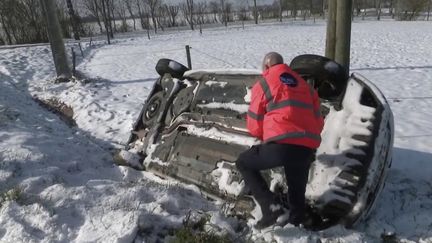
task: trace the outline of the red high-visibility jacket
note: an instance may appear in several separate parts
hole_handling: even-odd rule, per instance
[[[285,143],[299,145],[315,149],[320,145],[321,139],[320,135],[323,128],[324,122],[320,112],[320,104],[317,92],[299,75],[293,71],[285,64],[280,64],[271,67],[263,72],[264,79],[257,82],[252,89],[252,96],[247,118],[247,127],[251,135],[260,139],[267,143],[268,142]]]

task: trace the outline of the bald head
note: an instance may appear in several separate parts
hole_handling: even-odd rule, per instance
[[[271,67],[275,65],[282,64],[284,63],[283,58],[279,53],[275,52],[271,52],[267,54],[266,54],[263,61],[262,67],[263,71],[264,71]]]

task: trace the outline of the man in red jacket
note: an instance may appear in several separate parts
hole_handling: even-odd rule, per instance
[[[284,213],[282,207],[277,201],[274,194],[270,190],[260,171],[278,167],[284,167],[288,188],[288,195],[290,210],[289,222],[297,226],[305,221],[305,193],[310,164],[321,141],[320,135],[324,123],[320,111],[320,104],[318,94],[307,82],[284,63],[281,55],[272,51],[266,55],[263,62],[263,79],[258,81],[252,88],[252,96],[247,118],[247,127],[251,135],[260,139],[264,143],[252,147],[241,154],[236,162],[236,166],[243,177],[246,185],[250,188],[252,194],[261,207],[263,218],[254,226],[259,229],[264,228],[276,223],[278,217]]]

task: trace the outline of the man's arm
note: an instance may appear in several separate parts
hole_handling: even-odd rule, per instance
[[[262,140],[263,138],[263,123],[265,112],[266,112],[265,107],[265,101],[266,103],[264,91],[262,90],[261,85],[257,82],[252,89],[251,100],[247,116],[247,127],[251,135]]]

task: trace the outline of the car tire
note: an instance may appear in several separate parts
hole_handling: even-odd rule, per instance
[[[166,73],[170,74],[173,78],[182,79],[185,72],[189,70],[189,68],[178,62],[170,59],[160,59],[156,65],[155,69],[162,78]]]
[[[146,127],[151,127],[156,121],[161,110],[163,110],[166,104],[166,99],[164,96],[164,92],[160,91],[156,93],[148,100],[142,114],[142,122],[145,126]]]
[[[302,76],[307,80],[312,79],[320,97],[327,100],[335,100],[339,98],[343,93],[346,87],[347,82],[348,78],[348,74],[346,70],[343,66],[328,58],[317,55],[308,54],[302,55],[296,57],[291,61],[290,66],[291,68]]]

